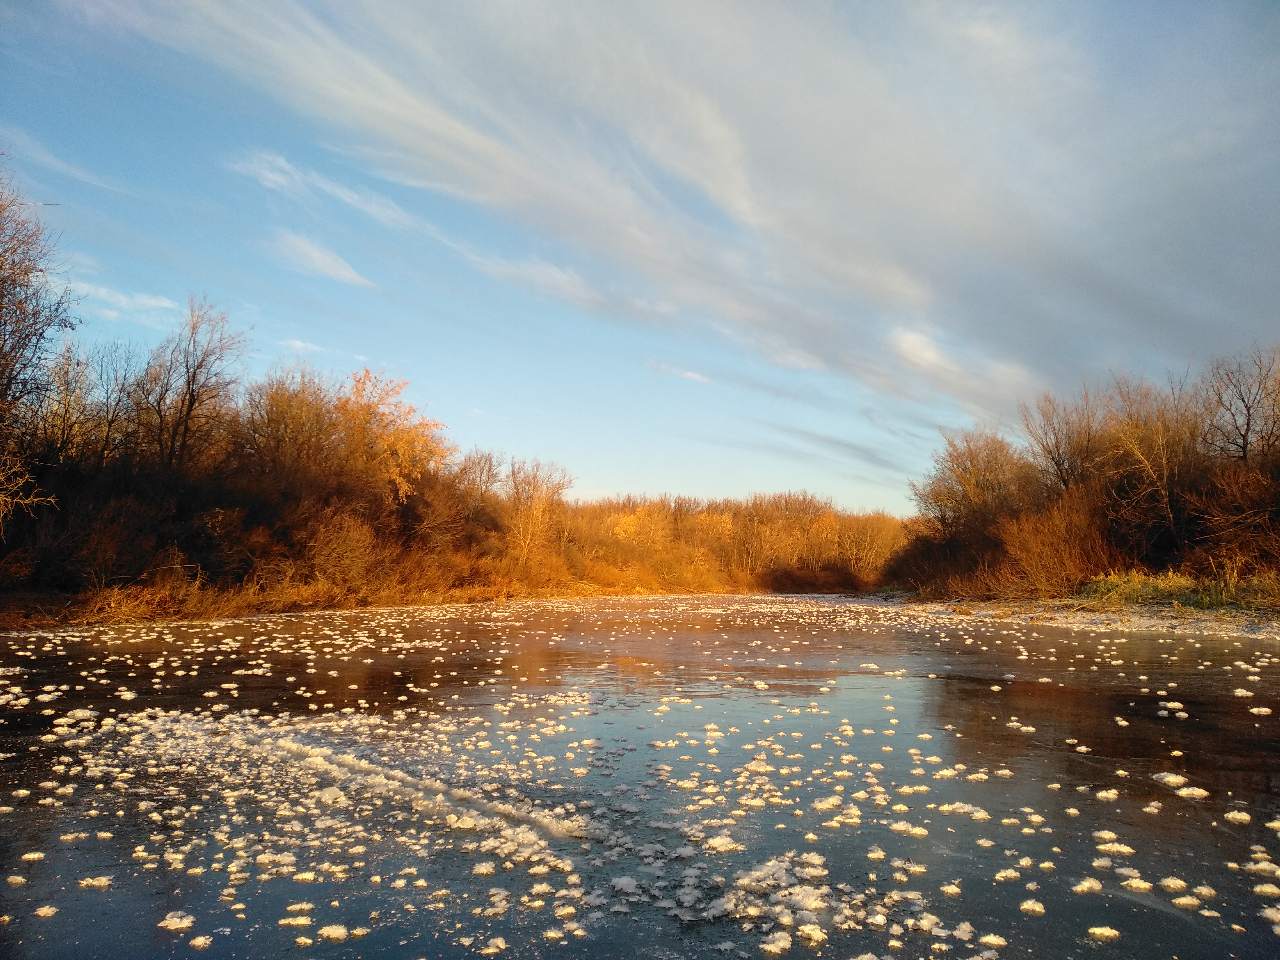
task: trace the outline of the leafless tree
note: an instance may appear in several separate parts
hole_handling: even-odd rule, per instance
[[[1255,347],[1246,353],[1214,361],[1202,379],[1201,386],[1208,412],[1204,441],[1209,450],[1217,455],[1246,462],[1270,456],[1280,447],[1280,350]]]
[[[94,346],[87,352],[91,375],[91,400],[94,413],[94,447],[90,452],[94,464],[99,470],[119,457],[129,446],[134,424],[129,417],[132,391],[141,374],[136,354],[125,343],[114,342]]]
[[[6,179],[0,179],[0,535],[6,520],[18,509],[30,510],[51,500],[36,489],[29,471],[16,449],[19,433],[18,406],[36,397],[47,383],[45,363],[60,331],[72,327],[72,298],[68,289],[57,289],[50,279],[54,248],[42,223]]]
[[[535,460],[512,460],[508,465],[502,486],[510,512],[508,530],[511,552],[518,568],[527,567],[547,540],[551,532],[556,509],[563,504],[563,495],[572,483],[571,478],[563,468]]]
[[[75,464],[83,468],[101,469],[118,452],[127,428],[129,395],[137,375],[132,353],[123,345],[116,343],[96,345],[83,352],[69,342],[47,363],[45,384],[40,393],[21,406],[22,454],[29,462],[43,464]]]
[[[59,463],[71,460],[79,451],[83,437],[91,427],[93,418],[89,399],[90,369],[87,359],[69,342],[51,359],[46,372],[47,384],[38,396],[29,401],[22,415],[24,436],[21,443],[24,456],[35,461]]]
[[[321,495],[338,484],[345,465],[339,463],[340,420],[337,408],[337,390],[312,370],[300,369],[270,375],[246,389],[240,413],[239,447],[245,470],[259,476],[275,490],[298,497]]]
[[[1171,383],[1165,392],[1144,382],[1120,379],[1112,391],[1111,414],[1108,421],[1109,467],[1115,511],[1134,528],[1164,529],[1179,547],[1185,542],[1183,507],[1188,487],[1200,473],[1202,456],[1199,447],[1202,418],[1196,397],[1182,382]]]
[[[969,430],[947,436],[944,449],[935,457],[933,470],[921,484],[912,484],[913,495],[921,511],[944,535],[969,537],[990,533],[1000,518],[1016,514],[1030,506],[1035,498],[1037,484],[1034,467],[1024,454],[1005,438],[989,431]]]
[[[245,343],[242,335],[229,329],[226,315],[214,309],[207,301],[191,298],[183,327],[157,346],[133,389],[133,402],[142,439],[161,468],[178,473],[185,471],[199,455],[205,452],[218,434],[218,425],[225,419],[237,385],[236,365]]]
[[[1102,411],[1086,389],[1077,400],[1064,402],[1047,393],[1042,395],[1033,407],[1023,404],[1021,410],[1023,424],[1032,452],[1054,483],[1063,490],[1084,482],[1093,475],[1102,457]]]
[[[72,327],[72,294],[50,282],[54,254],[52,242],[30,205],[18,195],[7,180],[0,179],[0,420],[8,420],[16,406],[40,390],[45,381],[45,362],[55,346],[58,333]]]
[[[18,458],[6,452],[0,451],[0,540],[4,539],[5,523],[18,511],[32,512],[37,506],[53,504],[53,498],[41,493],[35,486],[22,461]]]

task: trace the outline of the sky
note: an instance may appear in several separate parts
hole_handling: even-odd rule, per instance
[[[1016,431],[1019,401],[1132,372],[1159,378],[1197,368],[1209,357],[1280,337],[1280,3],[1015,3],[502,2],[455,3],[256,0],[0,0],[0,153],[14,185],[36,203],[60,245],[59,281],[77,294],[82,338],[153,344],[178,323],[189,295],[206,295],[249,335],[252,374],[304,362],[337,376],[364,367],[410,382],[406,396],[445,426],[454,445],[558,462],[575,476],[574,496],[663,492],[713,497],[805,488],[848,508],[910,512],[909,480],[926,471],[944,430],[975,426]]]

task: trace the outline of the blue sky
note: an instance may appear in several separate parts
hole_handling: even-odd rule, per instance
[[[300,361],[340,374],[365,365],[411,382],[410,398],[446,425],[454,443],[560,462],[576,477],[575,495],[672,492],[707,496],[806,488],[848,506],[910,510],[907,480],[925,469],[943,427],[1015,424],[1018,400],[1129,370],[1162,375],[1258,340],[1280,340],[1280,4],[1183,4],[331,3],[117,0],[32,4],[0,1],[0,147],[10,174],[60,236],[61,276],[79,294],[84,337],[151,343],[176,323],[188,294],[206,294],[251,334],[253,370]]]

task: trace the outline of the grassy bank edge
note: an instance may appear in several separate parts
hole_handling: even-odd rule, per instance
[[[502,585],[435,591],[391,591],[384,589],[365,594],[354,594],[325,583],[314,583],[288,590],[257,591],[250,588],[212,588],[193,584],[184,588],[137,585],[107,588],[81,594],[67,594],[31,592],[0,595],[0,631],[138,623],[200,622],[284,613],[335,612],[373,608],[460,605],[527,600],[608,597],[654,597],[678,595],[669,590],[637,588],[622,590],[582,583],[543,588]],[[701,591],[708,595],[769,595],[766,591],[729,586]]]
[[[358,593],[323,582],[294,585],[284,589],[219,588],[194,583],[118,586],[75,595],[31,592],[0,595],[0,631],[136,623],[198,622],[274,614],[353,610],[382,607],[433,606],[526,600],[688,595],[669,590],[638,587],[624,590],[580,582],[539,589],[509,584],[426,592],[382,588],[370,593]],[[1204,632],[1249,632],[1271,629],[1280,634],[1280,597],[1270,581],[1260,585],[1244,581],[1200,580],[1178,573],[1149,574],[1133,571],[1096,578],[1074,596],[1057,598],[983,597],[921,598],[904,591],[882,590],[854,596],[941,616],[1014,622],[1157,630],[1187,628]],[[728,585],[703,594],[753,596],[786,595]]]

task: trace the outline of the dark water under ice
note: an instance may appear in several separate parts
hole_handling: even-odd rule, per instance
[[[680,957],[1280,957],[1280,641],[1028,627],[910,615],[897,608],[809,598],[667,598],[551,602],[273,617],[185,627],[133,627],[0,637],[0,958],[625,956]]]

